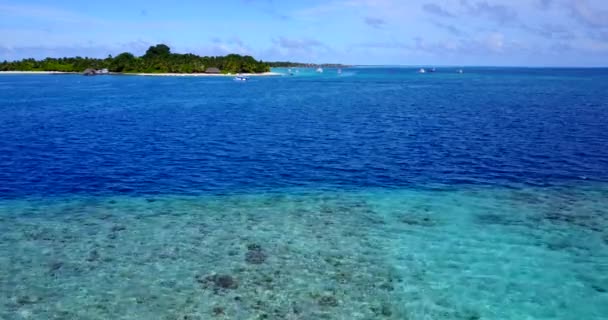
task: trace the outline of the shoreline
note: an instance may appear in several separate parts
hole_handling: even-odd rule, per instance
[[[0,74],[13,74],[17,75],[22,74],[78,74],[80,73],[72,72],[52,71],[0,71]]]
[[[265,72],[263,73],[253,73],[231,74],[218,74],[196,73],[118,73],[100,74],[101,76],[110,75],[144,76],[159,76],[182,77],[226,77],[243,76],[247,77],[270,76],[280,76],[284,74],[276,72]],[[45,71],[0,71],[0,75],[4,74],[7,75],[23,75],[27,74],[38,75],[50,75],[73,74],[83,74],[78,72]]]

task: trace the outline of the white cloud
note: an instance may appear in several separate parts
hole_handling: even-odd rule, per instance
[[[253,54],[253,49],[248,45],[241,39],[238,37],[234,36],[223,39],[216,37],[211,39],[211,43],[204,45],[199,46],[192,49],[184,50],[186,51],[195,53],[201,55],[206,55],[213,56],[224,55],[234,53],[244,55],[249,55]]]
[[[50,22],[59,23],[88,23],[86,24],[102,23],[103,20],[93,17],[84,15],[80,13],[55,7],[40,5],[16,4],[6,4],[0,3],[0,17],[11,18],[28,18]]]
[[[483,41],[485,43],[485,47],[492,51],[497,52],[502,52],[504,51],[505,43],[505,38],[503,34],[497,33],[492,33],[487,36]]]
[[[364,22],[368,25],[374,28],[382,28],[385,24],[386,26],[386,22],[384,19],[375,17],[369,17],[369,16],[364,18]]]
[[[602,28],[608,28],[608,11],[606,8],[602,8],[598,6],[593,6],[586,0],[573,0],[571,6],[574,16],[578,19],[583,23],[591,27]],[[606,1],[602,4],[606,5]]]

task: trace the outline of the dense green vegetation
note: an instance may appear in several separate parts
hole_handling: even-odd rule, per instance
[[[121,53],[115,57],[109,56],[104,59],[82,57],[66,58],[47,58],[43,60],[27,59],[11,62],[5,61],[0,64],[0,71],[46,71],[83,72],[86,68],[101,69],[106,68],[111,72],[136,73],[201,73],[211,67],[219,68],[222,73],[258,73],[270,71],[270,66],[266,63],[256,60],[252,57],[235,54],[230,54],[225,56],[203,57],[192,54],[181,54],[171,53],[170,48],[162,43],[149,48],[143,56],[137,57],[130,53]]]

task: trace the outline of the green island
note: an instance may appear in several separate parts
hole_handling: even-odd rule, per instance
[[[193,54],[184,54],[172,53],[170,47],[164,44],[159,44],[150,47],[143,56],[139,57],[127,52],[118,55],[114,57],[109,56],[105,59],[82,57],[47,58],[39,61],[32,58],[16,61],[8,61],[0,62],[0,71],[34,71],[83,72],[90,70],[94,73],[98,70],[104,70],[115,73],[225,73],[262,73],[270,71],[270,65],[246,55],[230,54],[223,56],[200,56]]]

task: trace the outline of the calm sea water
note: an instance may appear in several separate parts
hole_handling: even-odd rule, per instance
[[[243,83],[226,78],[47,75],[0,75],[0,319],[504,319],[608,319],[608,69],[567,69],[469,68],[459,75],[456,68],[438,68],[436,73],[418,74],[414,68],[361,68],[327,69],[322,75],[302,68],[293,76],[255,78]]]

